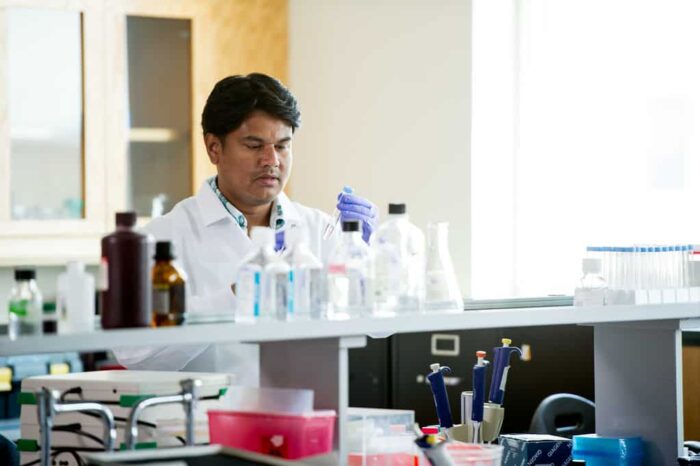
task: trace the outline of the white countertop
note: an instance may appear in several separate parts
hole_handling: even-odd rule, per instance
[[[384,337],[396,333],[411,333],[416,332],[554,325],[683,320],[683,329],[700,329],[700,303],[684,303],[680,304],[604,306],[582,308],[560,307],[507,309],[409,314],[385,318],[368,317],[341,321],[316,320],[312,321],[273,322],[261,322],[250,324],[228,322],[199,324],[157,329],[146,328],[99,331],[88,333],[26,337],[13,341],[0,336],[0,356],[41,353],[75,351],[97,351],[116,347],[142,344],[153,345],[200,343],[245,342],[250,343],[366,335],[373,337]]]

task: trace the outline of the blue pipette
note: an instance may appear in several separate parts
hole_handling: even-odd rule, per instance
[[[513,352],[523,353],[519,348],[510,346],[511,340],[503,337],[502,342],[503,346],[494,348],[494,365],[489,394],[489,401],[495,404],[502,405],[503,403],[508,372],[510,367],[510,357]]]
[[[431,373],[426,376],[430,384],[433,395],[439,422],[441,429],[447,429],[453,427],[453,422],[447,393],[443,375],[451,372],[450,368],[446,366],[441,367],[439,363],[430,364]]]
[[[485,378],[488,361],[485,360],[486,352],[482,351],[476,351],[477,361],[473,368],[473,387],[472,410],[471,417],[473,429],[472,443],[482,443],[481,426],[484,415],[485,389]]]

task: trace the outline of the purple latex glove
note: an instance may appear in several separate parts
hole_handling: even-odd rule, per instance
[[[359,220],[362,226],[363,239],[367,244],[375,228],[378,219],[376,206],[371,202],[354,194],[342,193],[338,195],[338,201],[337,208],[341,215],[341,221],[352,220]]]

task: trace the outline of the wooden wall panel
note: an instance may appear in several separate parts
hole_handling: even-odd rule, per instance
[[[686,440],[700,440],[700,346],[685,345],[683,348],[683,392],[684,414],[684,435]]]
[[[199,126],[201,111],[214,84],[223,77],[234,74],[245,74],[257,71],[274,76],[286,83],[288,66],[288,9],[287,0],[259,0],[255,1],[239,0],[213,0],[200,3],[205,10],[202,20],[198,22],[195,34],[198,38],[194,52],[194,61],[200,74],[194,84],[193,105],[198,130],[195,134],[196,147],[194,153],[195,158],[193,179],[195,191],[203,179],[215,173],[214,167],[210,164],[200,138],[201,132]]]
[[[208,96],[215,83],[224,77],[234,74],[245,74],[257,71],[272,75],[286,83],[288,68],[288,0],[174,0],[120,0],[106,3],[111,9],[132,15],[192,18],[193,48],[192,52],[193,68],[192,96],[193,144],[193,182],[192,191],[196,192],[203,179],[215,173],[215,168],[210,164],[201,139],[201,112]]]

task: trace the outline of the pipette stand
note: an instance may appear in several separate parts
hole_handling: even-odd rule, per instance
[[[489,443],[497,440],[503,424],[504,414],[504,408],[495,404],[489,403],[484,403],[484,419],[481,425],[481,436],[484,443]],[[449,439],[456,440],[462,442],[473,443],[473,428],[470,420],[466,420],[466,424],[456,425],[446,431]]]

